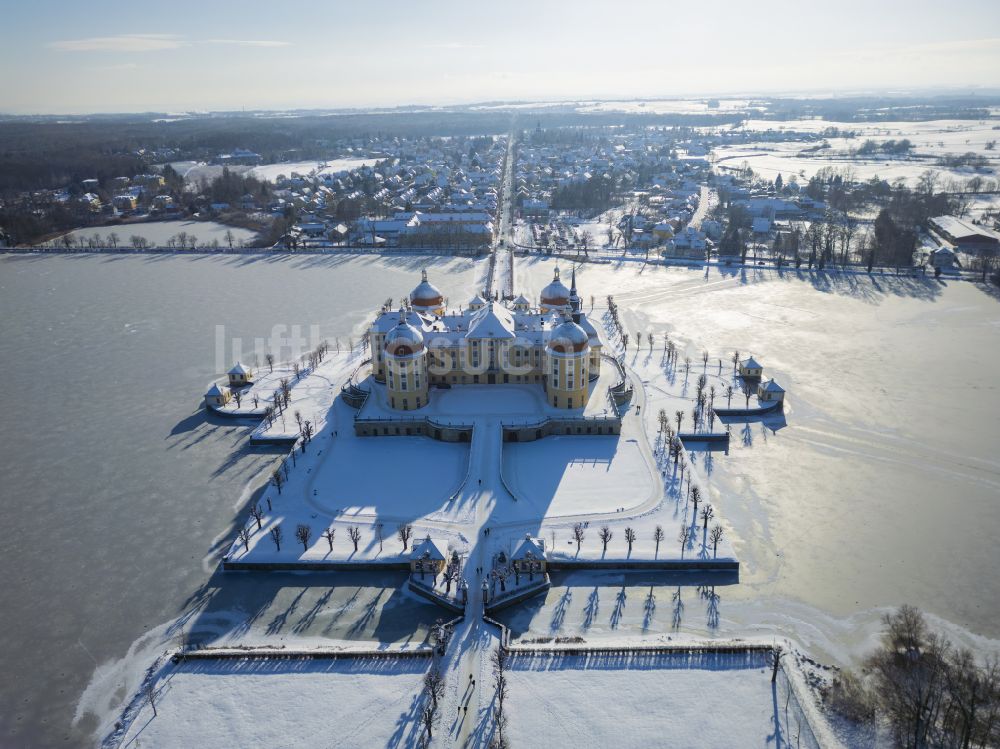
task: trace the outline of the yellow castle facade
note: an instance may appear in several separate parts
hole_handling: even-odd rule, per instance
[[[424,275],[400,310],[382,309],[369,330],[374,379],[385,384],[390,408],[403,411],[419,409],[428,404],[432,387],[482,384],[539,384],[544,390],[548,404],[559,409],[583,409],[589,396],[589,385],[600,373],[601,341],[596,329],[583,311],[573,272],[571,288],[565,287],[556,268],[553,281],[542,290],[537,308],[524,295],[509,301],[488,300],[478,295],[457,312],[447,310],[443,295]]]

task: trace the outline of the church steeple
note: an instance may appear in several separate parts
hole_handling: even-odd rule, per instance
[[[581,309],[582,305],[581,300],[577,292],[575,273],[575,265],[572,270],[570,296],[569,300],[572,313],[572,318],[575,323],[579,324],[582,316]]]

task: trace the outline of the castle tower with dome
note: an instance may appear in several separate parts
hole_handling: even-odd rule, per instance
[[[582,309],[574,272],[570,290],[565,287],[556,268],[552,282],[542,290],[537,309],[522,295],[509,304],[477,294],[461,311],[447,311],[443,295],[428,279],[425,270],[418,285],[409,296],[409,303],[396,310],[383,308],[369,329],[374,379],[386,385],[386,400],[391,409],[406,411],[424,408],[433,396],[433,388],[479,384],[535,384],[541,387],[550,406],[561,409],[584,409],[590,393],[590,383],[599,377],[602,342],[596,329]]]
[[[401,410],[419,409],[428,403],[428,384],[426,350],[423,332],[406,320],[405,309],[400,309],[398,323],[385,336],[384,351],[386,384],[390,407]]]

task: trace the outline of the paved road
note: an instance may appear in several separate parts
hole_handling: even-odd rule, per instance
[[[508,145],[498,205],[497,229],[491,251],[494,255],[494,274],[489,292],[496,292],[503,296],[513,294],[513,255],[512,250],[513,228],[513,203],[515,152],[517,129],[512,126],[508,139]]]
[[[707,216],[708,212],[717,203],[718,199],[717,193],[707,185],[701,185],[699,201],[698,207],[689,222],[689,226],[696,229],[700,229],[702,223]]]

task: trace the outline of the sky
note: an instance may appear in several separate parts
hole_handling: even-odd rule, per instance
[[[7,0],[1,13],[4,43],[0,46],[0,112],[17,114],[373,107],[480,102],[674,97],[754,93],[908,91],[949,86],[967,90],[1000,87],[1000,3],[995,0],[843,0],[833,3],[713,0],[708,2],[665,0],[460,2],[429,0],[420,3],[377,0],[358,2],[299,0],[294,3],[216,0],[158,2]]]

